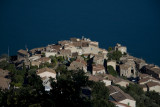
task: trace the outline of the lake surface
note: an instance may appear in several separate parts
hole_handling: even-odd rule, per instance
[[[11,55],[16,54],[16,51],[20,49],[24,49],[26,45],[29,49],[37,47],[45,46],[49,44],[55,43],[59,40],[63,40],[68,39],[71,37],[77,37],[81,38],[83,36],[99,42],[101,47],[106,49],[110,46],[114,46],[117,42],[128,47],[128,51],[131,55],[145,59],[147,62],[156,64],[160,66],[160,4],[160,0],[0,0],[0,54],[7,53],[8,47],[9,46]]]

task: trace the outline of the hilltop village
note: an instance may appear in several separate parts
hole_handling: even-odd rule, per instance
[[[0,62],[6,61],[14,65],[17,70],[23,70],[24,68],[28,70],[32,69],[36,69],[36,73],[41,79],[46,92],[48,92],[55,88],[51,84],[51,77],[56,83],[57,77],[61,75],[61,70],[64,69],[75,72],[79,71],[83,71],[90,81],[99,82],[103,82],[109,91],[109,101],[113,103],[118,107],[136,107],[137,100],[130,94],[125,91],[131,85],[135,85],[141,88],[144,92],[148,92],[153,91],[160,94],[160,69],[157,65],[148,64],[142,59],[129,55],[127,51],[127,47],[117,43],[115,47],[110,47],[106,50],[99,47],[99,43],[95,41],[91,41],[90,39],[82,37],[83,38],[70,38],[70,40],[66,40],[60,41],[56,44],[52,44],[45,47],[35,48],[30,50],[26,49],[21,49],[17,51],[17,56],[13,58],[1,57]],[[0,87],[3,89],[9,89],[11,85],[15,88],[21,87],[25,83],[17,81],[18,82],[11,82],[15,79],[6,78],[10,75],[10,71],[2,68],[0,70]],[[87,92],[93,91],[88,87],[81,87],[83,91],[82,92],[83,96],[90,96]],[[15,77],[18,78],[20,77]]]

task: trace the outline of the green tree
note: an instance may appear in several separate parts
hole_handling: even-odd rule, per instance
[[[77,106],[75,107],[83,106],[84,103],[82,98],[80,97],[81,91],[81,87],[86,85],[88,77],[84,76],[84,72],[79,72],[75,73],[72,71],[64,71],[60,73],[62,74],[61,75],[57,77],[57,82],[53,82],[52,85],[53,88],[51,92],[56,106],[58,107],[65,106]],[[79,105],[80,104],[82,105]]]
[[[91,95],[92,97],[91,102],[93,107],[114,107],[114,104],[113,104],[108,101],[109,97],[109,91],[107,87],[106,87],[104,83],[100,82],[92,82],[90,85],[90,86],[92,90],[92,94]]]
[[[118,75],[117,70],[116,72],[112,66],[107,66],[107,69],[108,73],[114,76],[117,76]]]
[[[122,56],[122,53],[119,51],[113,51],[115,52],[108,53],[107,57],[108,55],[108,60],[114,60],[119,61]]]
[[[42,53],[41,57],[45,57],[46,56],[45,53]]]
[[[75,58],[70,58],[70,63],[71,63],[77,59]]]
[[[62,64],[58,66],[56,70],[56,72],[63,72],[67,71],[67,66],[63,64]]]
[[[60,56],[59,57],[58,55],[57,60],[62,63],[65,61],[64,57]]]
[[[15,75],[12,82],[13,82],[13,84],[17,87],[21,87],[24,82],[24,80],[23,76],[19,75]]]
[[[41,78],[33,71],[30,71],[30,73],[28,73],[28,76],[27,81],[28,85],[32,86],[34,89],[39,90],[44,90],[44,89]]]
[[[113,50],[112,47],[109,47],[108,50],[109,52]]]
[[[0,61],[0,68],[3,69],[7,69],[7,66],[10,64],[6,61],[2,61],[1,63]]]
[[[146,96],[151,97],[149,98],[153,100],[151,101],[157,104],[160,105],[160,94],[154,91],[149,91],[151,92],[148,92],[147,91]]]

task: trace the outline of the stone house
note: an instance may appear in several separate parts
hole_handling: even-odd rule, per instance
[[[127,47],[123,46],[120,46],[122,45],[117,43],[116,47],[115,45],[115,50],[120,51],[122,54],[127,53]]]
[[[55,70],[54,70],[50,68],[44,67],[46,68],[38,69],[37,74],[38,75],[42,78],[46,77],[49,78],[51,77],[52,78],[56,79],[56,74]]]
[[[104,60],[103,56],[99,55],[95,55],[93,58],[93,62],[96,64],[99,64],[104,65]]]
[[[69,50],[63,49],[59,51],[59,55],[62,56],[67,57],[71,57],[72,56],[71,51],[72,50],[67,49]]]
[[[146,65],[148,64],[145,62],[145,60],[131,56],[127,54],[127,55],[121,57],[120,60],[123,64],[124,63],[128,61],[132,61],[130,60],[134,61],[135,65],[137,70],[139,71]]]
[[[30,50],[29,53],[32,55],[39,54],[43,54],[41,53],[45,52],[46,48],[45,47],[41,47],[39,48],[35,48]]]
[[[17,58],[20,62],[22,60],[27,60],[29,58],[29,54],[27,50],[20,49],[17,53]]]
[[[71,45],[67,45],[63,48],[66,50],[70,50],[72,54],[73,53],[78,53],[78,55],[82,55],[82,49],[80,47],[76,47],[76,45],[69,44]]]
[[[37,60],[37,61],[41,63],[51,63],[51,58],[45,57],[43,57]]]
[[[121,63],[124,63],[120,65],[119,64],[120,76],[124,76],[128,78],[133,77],[134,77],[134,78],[138,76],[138,71],[137,71],[135,62],[131,59],[132,60],[125,60]]]
[[[155,82],[151,81],[150,81],[145,84],[141,84],[140,86],[143,90],[143,91],[147,92],[148,91],[154,91],[160,93],[160,83]]]
[[[102,54],[104,59],[108,59],[107,55],[108,53],[109,52],[105,49],[103,49],[99,48],[99,53],[101,53]]]
[[[46,51],[45,53],[45,57],[56,56],[57,55],[57,51],[55,50],[53,51],[49,51],[51,52]]]
[[[86,47],[82,47],[82,53],[85,54],[97,54],[98,56],[99,51],[99,47],[98,47],[94,45],[91,45],[90,43],[90,45]]]
[[[160,79],[160,68],[158,66],[152,65],[147,65],[143,67],[143,72],[148,74],[155,78]]]
[[[56,74],[55,70],[51,69],[46,67],[46,68],[39,69],[37,72],[37,76],[38,74],[41,78],[43,82],[43,86],[45,87],[45,91],[50,91],[52,89],[50,81],[50,78],[56,79]]]
[[[140,84],[145,84],[149,82],[153,82],[160,83],[160,81],[152,77],[149,77],[141,79],[137,82]]]
[[[148,89],[148,91],[154,91],[160,93],[160,83],[154,82],[150,81],[152,82],[149,82],[146,84]]]
[[[72,58],[77,58],[78,57],[78,53],[76,52],[74,53],[72,53]]]
[[[125,87],[129,86],[130,83],[133,83],[127,80],[121,79],[123,78],[115,77],[113,76],[109,74],[109,75],[106,76],[106,79],[110,80],[112,83],[119,85],[123,87]]]
[[[76,61],[73,61],[68,68],[68,70],[84,70],[82,71],[87,72],[87,64],[84,60],[80,59],[76,59]]]
[[[105,67],[102,65],[98,64],[96,65],[92,65],[92,75],[101,74],[105,74],[106,72],[105,71]]]
[[[123,65],[120,65],[120,76],[124,76],[128,78],[132,77],[136,77],[136,73],[134,68],[130,65],[125,64],[121,64]]]
[[[52,89],[50,79],[51,78],[45,77],[42,78],[43,83],[42,83],[45,89],[45,91],[50,91]]]
[[[109,80],[108,80],[102,76],[100,75],[95,75],[97,76],[93,75],[90,75],[89,78],[90,81],[101,82],[105,83],[105,86],[107,86],[111,85],[111,81]]]
[[[89,42],[90,44],[95,46],[98,47],[99,47],[99,42],[89,40]],[[88,41],[88,40],[87,39],[87,41]]]
[[[160,81],[157,79],[156,79],[153,77],[149,75],[145,74],[140,74],[139,76],[140,80],[138,82],[144,91],[155,91],[160,93]]]
[[[116,66],[117,64],[115,60],[109,60],[111,61],[107,61],[107,66],[112,66],[115,71],[116,71]]]
[[[49,63],[50,65],[51,61],[51,58],[47,57],[42,57],[39,59],[35,60],[31,60],[30,62],[31,66],[37,66],[39,69],[40,64]]]
[[[57,54],[62,48],[62,46],[60,45],[51,44],[53,45],[48,45],[46,48],[45,56],[48,57],[57,55]]]
[[[62,41],[58,41],[58,44],[62,46],[63,47],[66,45],[68,45],[72,42],[68,40],[64,40]]]
[[[48,45],[46,48],[46,52],[53,52],[54,51],[59,52],[62,48],[62,46],[60,45],[51,44],[53,45]]]
[[[133,61],[135,61],[136,66],[139,71],[146,65],[148,65],[146,63],[143,59],[139,59],[137,58]]]
[[[108,86],[110,97],[109,99],[112,101],[119,102],[117,103],[125,104],[131,107],[136,107],[136,102],[129,94],[125,93],[118,87],[110,85],[111,86]]]
[[[71,53],[76,53],[77,51],[78,55],[87,54],[98,54],[98,53],[100,50],[98,46],[99,45],[98,42],[91,41],[90,39],[82,38],[83,39],[75,38],[70,38],[70,41],[68,42],[62,41],[58,42],[64,46],[64,49],[68,49],[71,50]],[[105,54],[107,53],[107,51],[103,50],[102,52]],[[104,54],[105,58],[106,56]]]
[[[29,61],[33,62],[31,61],[35,61],[41,58],[41,56],[33,55],[35,56],[32,56],[28,58],[29,60]]]
[[[152,78],[150,75],[142,73],[139,73],[139,79]]]
[[[75,38],[70,38],[71,43],[72,42],[76,42],[80,41],[80,39],[78,38],[73,37]]]
[[[39,69],[39,67],[41,63],[37,61],[31,61],[31,66],[37,66]]]

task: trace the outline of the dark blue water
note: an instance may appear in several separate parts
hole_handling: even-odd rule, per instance
[[[160,38],[160,0],[0,0],[0,54],[7,53],[8,45],[10,48],[10,54],[16,54],[16,51],[21,48],[25,48],[25,44],[30,49],[36,47],[46,46],[48,44],[54,43],[59,40],[63,40],[67,39],[71,37],[79,37],[84,36],[100,42],[100,46],[104,48],[108,48],[110,46],[114,46],[117,42],[127,46],[129,53],[137,57],[144,58],[147,62],[156,64],[160,66],[160,43],[159,45]]]

